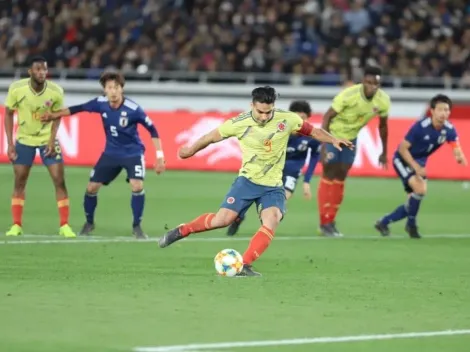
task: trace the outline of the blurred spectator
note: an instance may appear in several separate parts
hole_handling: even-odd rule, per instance
[[[360,67],[368,63],[380,64],[387,75],[404,77],[409,80],[421,77],[435,83],[436,77],[461,78],[461,87],[469,87],[470,41],[470,6],[466,0],[303,0],[69,0],[11,0],[10,6],[0,8],[0,68],[23,67],[31,55],[44,54],[52,67],[89,68],[88,77],[95,78],[101,69],[111,67],[143,73],[153,70],[228,72],[261,72],[273,74],[273,81],[281,73],[293,73],[292,82],[299,85],[308,80],[305,74],[317,74],[325,85],[336,84],[344,79],[344,72],[350,72],[353,79],[361,75]]]

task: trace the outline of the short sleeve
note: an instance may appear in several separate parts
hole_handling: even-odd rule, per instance
[[[9,88],[5,102],[5,106],[10,109],[15,109],[16,107],[17,102],[16,95],[16,90],[14,89],[10,86],[10,88]]]
[[[235,125],[233,121],[233,119],[228,119],[230,120],[227,120],[218,127],[218,130],[220,134],[223,138],[227,138],[232,137],[237,135]]]
[[[420,123],[419,121],[412,126],[406,135],[404,139],[410,143],[412,144],[416,141],[422,130]]]
[[[51,111],[54,112],[61,110],[63,108],[64,100],[64,93],[62,89],[57,95],[57,96],[51,108]]]
[[[95,98],[83,104],[73,106],[69,107],[70,113],[73,114],[84,112],[100,113],[101,112],[100,105],[98,102],[98,98]]]
[[[447,136],[447,141],[451,143],[454,142],[458,142],[459,139],[458,136],[457,132],[455,128],[451,128],[450,130],[449,128],[448,138]]]
[[[342,93],[337,94],[333,100],[331,107],[336,113],[340,113],[345,109],[345,105],[344,92],[340,92]]]
[[[299,131],[302,128],[304,121],[298,114],[294,113],[290,113],[289,112],[287,121],[288,123],[288,128],[290,129],[290,133],[294,133]]]

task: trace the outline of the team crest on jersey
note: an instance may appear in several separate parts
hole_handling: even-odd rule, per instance
[[[128,118],[126,117],[120,117],[119,121],[119,125],[122,127],[126,127],[128,124]]]
[[[127,112],[126,111],[122,111],[121,114],[121,116],[127,116]]]
[[[43,104],[47,107],[51,107],[52,105],[52,101],[50,100],[48,100]]]
[[[286,127],[286,123],[283,121],[284,122],[280,122],[277,124],[277,128],[279,132],[283,132],[284,131]]]
[[[227,203],[230,204],[234,204],[235,202],[235,198],[233,197],[228,197],[227,199]]]
[[[374,106],[373,109],[373,113],[378,113],[379,109],[378,107]]]

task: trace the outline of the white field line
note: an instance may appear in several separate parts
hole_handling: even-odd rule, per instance
[[[258,341],[238,342],[211,343],[205,344],[194,344],[152,347],[135,347],[132,352],[176,352],[203,351],[240,348],[257,347],[282,346],[304,345],[311,344],[338,343],[347,342],[370,341],[399,339],[420,338],[443,336],[464,335],[470,334],[470,329],[465,330],[450,330],[427,332],[417,332],[390,334],[362,335],[330,337],[303,338],[295,339],[273,340]]]
[[[32,235],[28,234],[22,236],[25,240],[20,237],[12,238],[8,238],[4,236],[0,237],[0,245],[36,244],[57,244],[104,243],[122,243],[126,242],[137,243],[157,242],[159,238],[152,238],[145,240],[137,240],[130,236],[128,237],[97,236],[81,238],[69,239],[62,238],[57,235]],[[275,241],[301,241],[324,240],[409,240],[408,236],[392,236],[384,239],[378,236],[346,236],[343,238],[329,238],[318,236],[281,236],[275,237]],[[182,241],[197,242],[222,242],[247,241],[252,237],[243,237],[239,236],[231,237],[199,237],[196,235],[193,237],[185,239]],[[425,236],[424,239],[465,239],[470,238],[470,234],[437,234]]]

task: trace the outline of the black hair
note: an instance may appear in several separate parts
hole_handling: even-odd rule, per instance
[[[298,113],[303,113],[309,116],[311,115],[312,111],[310,104],[306,101],[298,100],[299,101],[294,101],[290,104],[289,108],[289,112],[290,111]]]
[[[365,67],[364,72],[364,76],[370,75],[375,76],[381,76],[382,74],[382,70],[380,67],[376,66],[373,66],[369,65]]]
[[[101,76],[99,81],[102,87],[104,88],[107,82],[110,81],[114,81],[120,85],[122,87],[124,87],[125,83],[125,79],[123,75],[121,73],[108,71],[109,72],[103,72]]]
[[[268,104],[274,104],[276,100],[278,97],[278,95],[276,91],[273,87],[267,86],[262,86],[264,87],[259,87],[254,89],[252,92],[252,103],[256,102]]]
[[[449,105],[449,108],[452,108],[452,100],[447,96],[442,94],[438,94],[431,99],[429,104],[431,108],[431,109],[435,109],[436,105],[439,103],[444,103]]]
[[[30,67],[32,67],[34,63],[47,63],[47,61],[44,57],[40,56],[36,56],[32,57],[29,61],[30,61]]]

